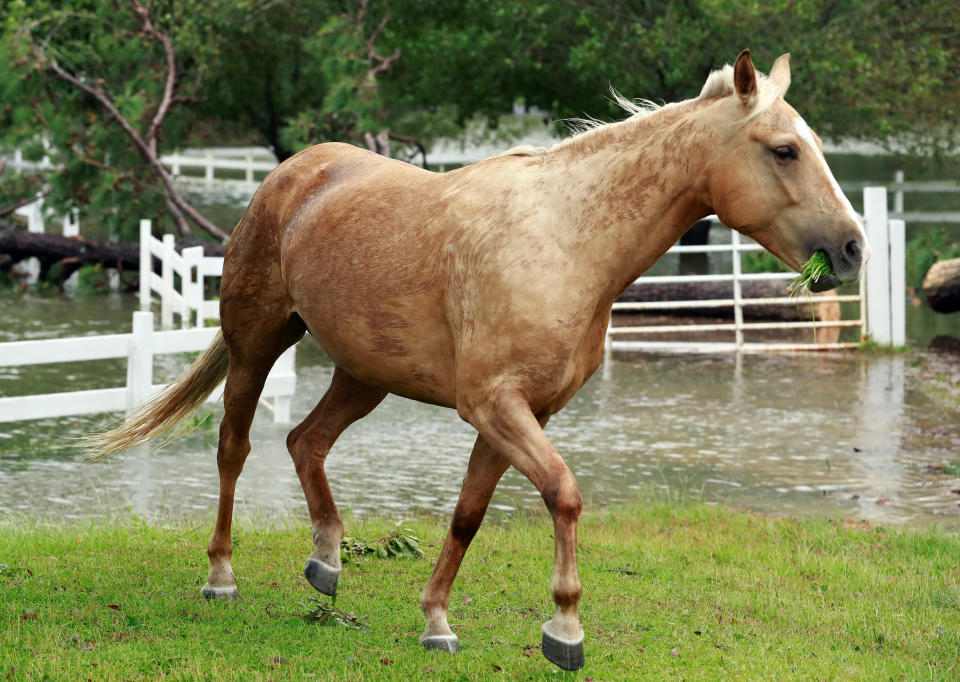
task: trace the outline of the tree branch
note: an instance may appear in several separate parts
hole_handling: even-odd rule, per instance
[[[163,45],[167,71],[163,94],[147,133],[146,140],[151,152],[156,156],[157,150],[157,138],[160,127],[174,98],[176,74],[175,56],[169,36],[157,30],[151,21],[148,10],[137,0],[132,0],[135,11],[139,14],[143,23],[143,32]]]
[[[48,57],[40,46],[34,44],[33,48],[38,64],[44,65],[61,79],[92,96],[117,122],[137,148],[164,185],[170,202],[180,210],[172,214],[179,230],[184,236],[193,234],[184,217],[188,218],[205,231],[220,240],[229,240],[229,235],[203,216],[182,197],[173,180],[162,163],[157,152],[157,133],[162,119],[155,116],[148,133],[153,135],[148,143],[133,126],[120,112],[109,95],[104,89],[100,79],[93,79],[93,86],[62,68],[56,60]],[[175,87],[174,79],[170,76],[176,71],[168,71],[168,77],[160,107],[157,113],[165,116],[173,95],[168,92],[168,88]],[[134,0],[138,12],[146,12],[145,8]],[[167,55],[168,63],[172,56],[172,49]]]
[[[4,217],[13,213],[18,209],[22,207],[33,203],[49,194],[51,190],[45,190],[36,193],[28,197],[23,198],[14,204],[5,208],[0,209],[0,217]],[[0,172],[2,172],[2,167],[0,167]],[[4,162],[7,160],[4,156]]]
[[[392,132],[388,132],[389,138],[406,144],[415,146],[421,155],[422,159],[422,166],[425,170],[427,167],[427,159],[425,145],[418,139],[413,137],[397,134]]]

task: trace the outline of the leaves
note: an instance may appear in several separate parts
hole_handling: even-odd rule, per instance
[[[397,558],[421,558],[425,553],[418,547],[421,540],[414,535],[410,529],[403,528],[394,530],[387,536],[371,541],[353,537],[342,537],[341,542],[341,559],[347,561],[351,555],[356,556],[373,555],[378,559]]]
[[[309,601],[313,602],[314,608],[312,609],[301,602],[297,603],[308,612],[301,616],[305,621],[323,626],[333,626],[340,625],[352,629],[363,629],[366,623],[354,614],[345,612],[338,609],[332,604],[327,603],[318,597],[312,597]]]

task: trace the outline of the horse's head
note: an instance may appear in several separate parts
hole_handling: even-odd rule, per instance
[[[792,268],[799,271],[810,256],[819,249],[825,252],[833,266],[835,277],[825,277],[810,285],[816,291],[825,291],[841,283],[858,279],[870,252],[862,221],[843,194],[825,161],[820,140],[796,111],[782,99],[790,84],[789,55],[783,55],[775,62],[768,77],[756,72],[748,50],[743,50],[733,66],[714,73],[704,86],[701,99],[720,98],[714,110],[722,120],[714,122],[724,132],[707,168],[706,187],[712,208],[723,223],[756,240]]]

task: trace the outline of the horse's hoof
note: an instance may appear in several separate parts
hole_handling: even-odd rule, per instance
[[[421,638],[420,642],[424,648],[432,650],[437,650],[449,652],[458,652],[460,649],[458,638],[454,635],[449,635],[445,636],[430,636]]]
[[[211,600],[232,600],[238,598],[238,590],[236,586],[212,586],[208,583],[202,587],[201,592],[206,599]]]
[[[583,668],[585,664],[585,659],[583,645],[583,640],[573,643],[557,639],[544,632],[542,632],[542,650],[545,658],[564,670],[573,671]]]
[[[338,579],[340,571],[317,559],[308,558],[304,571],[304,575],[310,584],[321,593],[332,597],[336,596]]]

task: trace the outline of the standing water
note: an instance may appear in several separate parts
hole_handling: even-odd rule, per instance
[[[586,505],[597,506],[639,499],[666,502],[693,497],[777,514],[862,518],[891,523],[937,524],[960,528],[960,425],[956,357],[949,352],[919,351],[905,355],[857,353],[752,356],[616,355],[547,426],[547,434],[577,476]],[[214,510],[217,502],[216,439],[221,407],[202,407],[188,434],[162,448],[141,447],[96,464],[81,463],[76,438],[105,425],[114,416],[65,418],[0,424],[0,513],[59,519],[90,517],[131,510],[143,516],[204,513]],[[454,506],[475,434],[454,411],[391,396],[369,416],[348,429],[334,448],[326,466],[335,498],[343,510],[404,516],[418,510],[449,512]],[[134,299],[116,296],[67,301],[62,298],[0,299],[5,340],[127,331]],[[290,426],[278,425],[261,409],[251,431],[252,450],[237,490],[237,511],[251,515],[306,514],[305,502],[284,442]],[[124,385],[124,362],[120,360],[0,369],[0,396]],[[298,383],[293,405],[294,421],[305,416],[324,392],[334,367],[308,336],[298,347]],[[532,485],[511,469],[492,500],[494,514],[543,506]],[[172,379],[189,359],[172,357],[157,367],[163,377]]]

